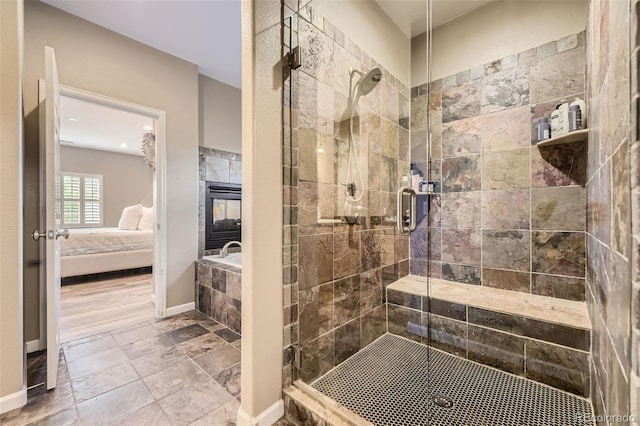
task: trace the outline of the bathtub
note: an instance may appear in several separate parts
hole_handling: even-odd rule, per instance
[[[242,269],[242,254],[240,251],[235,253],[229,253],[227,257],[222,258],[217,255],[205,256],[201,259],[214,262],[237,267]]]

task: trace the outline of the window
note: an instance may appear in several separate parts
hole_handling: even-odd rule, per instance
[[[102,175],[94,175],[62,172],[62,225],[66,227],[95,227],[102,226]]]

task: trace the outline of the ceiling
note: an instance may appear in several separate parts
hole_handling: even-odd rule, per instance
[[[181,0],[159,1],[131,0],[124,1],[102,0],[42,0],[46,3],[101,26],[182,59],[198,65],[200,74],[210,77],[237,88],[241,87],[241,28],[240,8],[241,0]]]
[[[240,5],[242,0],[170,0],[162,1],[128,0],[121,1],[105,0],[42,0],[48,4],[150,46],[198,65],[199,73],[237,88],[241,88],[241,28]],[[375,0],[407,37],[413,37],[427,31],[426,0]],[[438,26],[490,2],[492,0],[433,0],[433,28]]]
[[[426,2],[415,0],[375,0],[383,10],[396,24],[405,35],[410,38],[414,37],[425,32],[428,28],[427,17]],[[482,6],[491,2],[493,0],[433,0],[433,13],[432,24],[433,28],[437,27]]]
[[[143,134],[153,130],[154,120],[149,117],[66,96],[60,96],[60,140],[64,144],[85,148],[142,156],[141,146]]]

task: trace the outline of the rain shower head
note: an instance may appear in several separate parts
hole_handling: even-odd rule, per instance
[[[382,72],[379,67],[375,67],[365,74],[357,70],[353,69],[351,70],[351,74],[356,73],[360,74],[361,78],[356,84],[357,91],[359,96],[365,96],[371,92],[382,79]]]

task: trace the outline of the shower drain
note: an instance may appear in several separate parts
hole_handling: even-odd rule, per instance
[[[452,399],[446,396],[442,395],[433,395],[431,399],[434,404],[440,407],[447,408],[452,408],[454,404]]]

